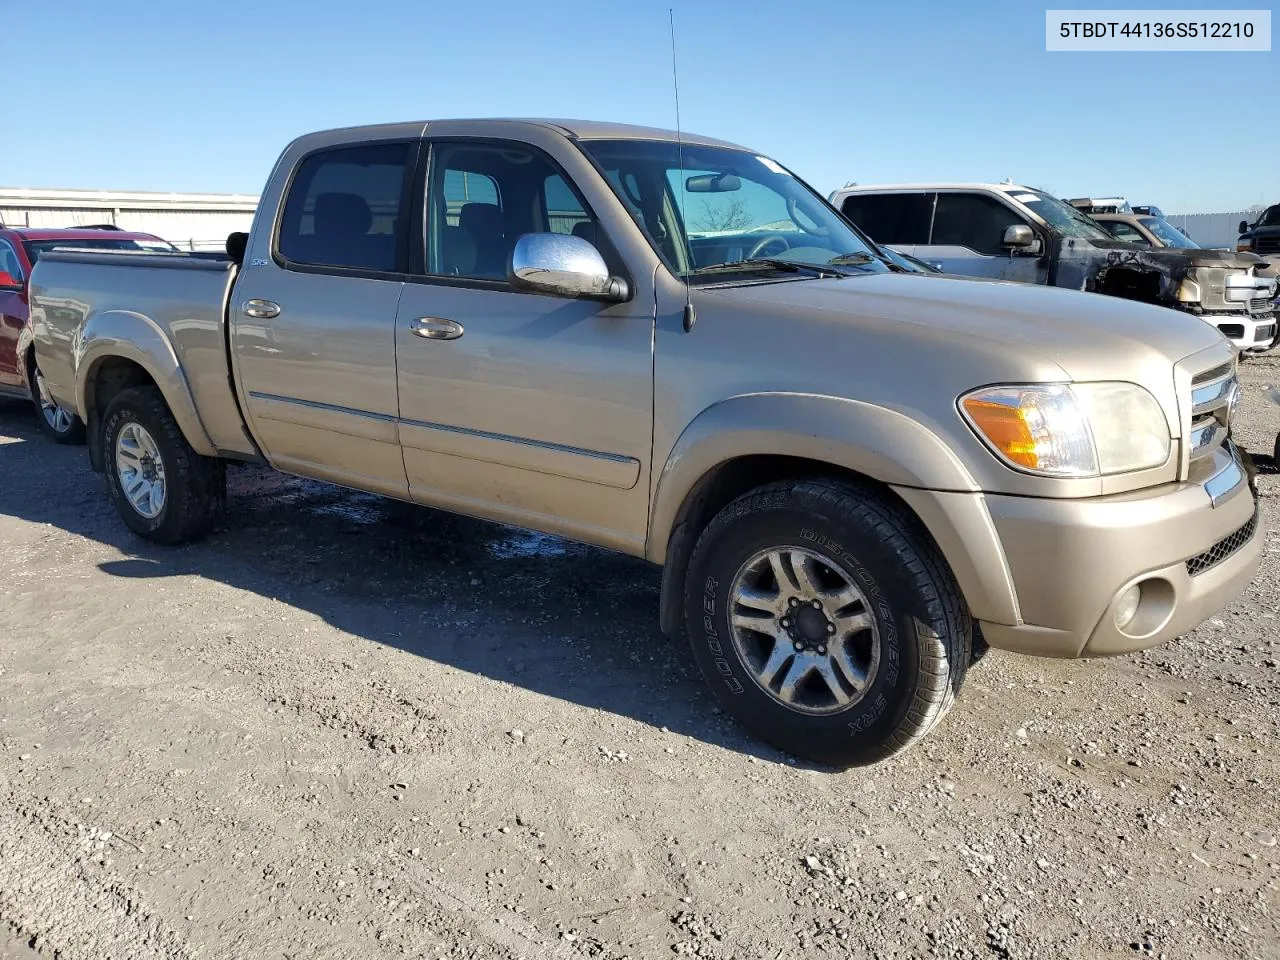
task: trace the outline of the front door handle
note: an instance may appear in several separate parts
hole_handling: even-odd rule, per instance
[[[420,317],[410,322],[410,330],[417,336],[429,339],[444,340],[452,340],[461,337],[464,331],[463,326],[455,321],[436,317]]]
[[[261,299],[249,299],[242,304],[242,311],[246,316],[258,319],[270,319],[279,316],[282,308],[278,303]]]

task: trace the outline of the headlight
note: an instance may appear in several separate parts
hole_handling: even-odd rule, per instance
[[[1093,477],[1157,467],[1167,461],[1171,447],[1168,424],[1158,403],[1146,390],[1134,384],[1119,382],[1102,383],[1013,385],[983,388],[961,397],[959,406],[972,428],[1003,461],[1018,469],[1055,477]]]

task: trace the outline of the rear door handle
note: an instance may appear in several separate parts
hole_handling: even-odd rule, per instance
[[[259,319],[270,319],[279,316],[282,308],[278,303],[261,299],[249,299],[242,304],[242,311],[246,316]]]
[[[439,340],[452,340],[461,337],[464,331],[463,326],[455,321],[436,317],[420,317],[410,323],[410,331],[420,337]]]

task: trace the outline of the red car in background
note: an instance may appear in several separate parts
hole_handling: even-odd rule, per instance
[[[84,442],[84,426],[75,415],[54,403],[44,393],[32,346],[29,319],[27,283],[33,266],[42,253],[60,247],[126,250],[177,251],[172,244],[150,234],[125,232],[112,227],[60,229],[8,228],[0,226],[0,395],[30,399],[38,408],[40,425],[47,435],[58,442],[69,443]]]

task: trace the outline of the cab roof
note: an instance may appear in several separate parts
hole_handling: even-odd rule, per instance
[[[963,190],[1018,191],[1044,192],[1037,188],[1011,183],[971,182],[919,182],[915,183],[853,184],[842,187],[835,192],[841,194],[863,192]]]
[[[614,122],[553,118],[451,118],[433,120],[359,126],[320,131],[306,135],[303,139],[341,134],[349,139],[376,139],[400,137],[408,135],[425,136],[435,127],[446,127],[452,136],[462,127],[475,128],[474,135],[484,135],[486,126],[495,128],[491,133],[497,134],[499,128],[508,134],[518,133],[520,127],[552,130],[572,139],[587,140],[621,139],[666,142],[747,150],[745,146],[688,132]]]

